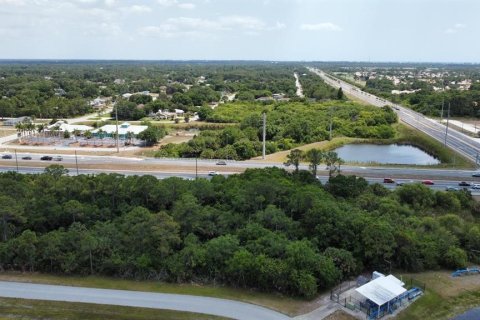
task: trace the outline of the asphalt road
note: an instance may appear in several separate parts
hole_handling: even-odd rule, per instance
[[[196,163],[195,159],[175,159],[129,158],[110,156],[78,156],[77,160],[79,164],[79,174],[119,173],[125,175],[151,175],[161,179],[172,177],[178,177],[186,179],[193,179],[197,176],[201,178],[211,178],[208,171],[215,171],[219,174],[226,175],[233,174],[248,168],[285,167],[282,163],[264,163],[256,161],[228,161],[226,166],[217,165],[211,160],[200,160]],[[342,166],[342,174],[352,174],[366,178],[369,183],[383,183],[383,178],[393,178],[398,183],[411,183],[420,182],[424,179],[432,180],[435,184],[428,187],[437,190],[444,190],[448,187],[459,188],[458,183],[464,181],[474,184],[480,184],[480,177],[472,177],[473,171],[469,170],[427,169],[384,167]],[[18,172],[28,174],[42,173],[45,166],[53,164],[61,164],[69,167],[70,175],[76,175],[76,160],[74,155],[63,155],[63,161],[39,161],[41,155],[30,155],[33,160],[19,160]],[[13,171],[17,170],[14,159],[8,160],[0,159],[0,172]],[[328,170],[319,170],[318,179],[324,183],[328,180]],[[95,168],[95,165],[113,164],[123,169],[105,169]],[[398,184],[383,184],[388,188],[395,188]],[[471,190],[474,195],[480,194],[480,190]],[[300,165],[301,169],[308,170],[308,165]],[[17,153],[19,159],[27,154]],[[90,165],[92,168],[82,168],[83,165]],[[197,165],[203,169],[196,172]]]
[[[267,320],[283,320],[292,319],[285,315],[263,307],[251,304],[230,300],[215,298],[186,295],[156,293],[135,291],[102,289],[26,283],[0,281],[0,296],[4,297],[39,300],[59,301],[89,303],[161,309],[183,311],[207,314],[242,320],[254,320],[258,319]]]
[[[318,75],[327,83],[335,88],[341,87],[344,92],[370,104],[379,107],[387,105],[391,106],[397,113],[400,120],[409,125],[418,129],[442,143],[445,143],[446,130],[446,126],[426,117],[423,115],[410,109],[363,91],[357,87],[314,68],[308,69]],[[446,141],[446,145],[476,163],[480,152],[480,142],[454,129],[449,128]]]

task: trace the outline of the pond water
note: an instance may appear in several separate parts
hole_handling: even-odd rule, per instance
[[[439,164],[440,161],[418,148],[410,145],[398,145],[394,144],[388,145],[362,144],[348,144],[334,150],[338,155],[339,157],[348,162],[362,162],[366,163],[373,162],[383,164],[403,164],[426,165],[432,165]]]
[[[452,319],[453,320],[467,320],[480,319],[480,308],[474,308]]]

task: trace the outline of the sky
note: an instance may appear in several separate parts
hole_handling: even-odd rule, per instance
[[[155,60],[249,60],[304,61],[387,61],[413,62],[480,62],[480,0],[147,0],[143,1],[121,0],[0,0],[0,59],[110,59]]]

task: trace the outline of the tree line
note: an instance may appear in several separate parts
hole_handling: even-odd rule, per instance
[[[404,185],[392,191],[378,184],[370,185],[362,178],[335,173],[324,186],[310,172],[301,170],[292,172],[277,168],[249,169],[244,173],[227,177],[216,176],[211,179],[184,180],[179,178],[157,179],[151,176],[126,176],[111,174],[68,176],[62,166],[51,166],[43,174],[23,175],[12,172],[0,174],[0,233],[0,269],[5,270],[38,271],[51,273],[80,275],[95,274],[117,277],[182,282],[219,283],[311,298],[319,291],[366,270],[388,271],[390,262],[393,268],[410,271],[463,267],[470,261],[479,262],[478,249],[480,245],[480,207],[466,191],[435,192],[421,184]]]
[[[326,140],[336,136],[385,139],[394,137],[395,131],[391,125],[397,121],[397,116],[390,107],[378,108],[359,105],[352,102],[342,101],[333,101],[320,103],[297,102],[280,103],[265,105],[261,103],[247,103],[239,102],[220,105],[213,110],[208,107],[200,108],[199,117],[207,122],[226,123],[237,123],[237,126],[231,126],[218,130],[203,130],[189,142],[178,144],[170,144],[160,147],[156,154],[157,157],[190,157],[236,159],[247,159],[260,155],[262,151],[262,134],[263,130],[262,113],[266,113],[267,117],[266,136],[266,150],[268,154],[283,150],[289,150],[303,144]]]

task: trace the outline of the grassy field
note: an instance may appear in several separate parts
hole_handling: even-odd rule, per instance
[[[435,271],[408,275],[426,284],[426,293],[408,308],[400,313],[396,318],[399,320],[437,320],[450,319],[456,315],[461,314],[467,310],[480,305],[480,275],[467,276],[455,278],[451,277],[450,272],[442,271]]]
[[[230,288],[230,287],[189,284],[180,284],[164,283],[156,281],[141,281],[125,280],[94,276],[82,277],[68,277],[34,273],[4,273],[0,273],[0,280],[28,282],[37,283],[78,286],[100,288],[128,290],[180,294],[186,294],[215,297],[236,300],[255,304],[267,307],[289,315],[298,315],[312,310],[315,306],[307,301],[271,294],[262,293],[251,290]]]
[[[117,320],[142,320],[151,319],[174,320],[214,320],[227,319],[225,318],[187,312],[182,312],[166,310],[157,310],[153,309],[103,305],[79,303],[44,301],[4,298],[0,298],[0,319],[14,319],[35,320],[39,319],[62,320],[82,320],[86,319],[93,320],[102,320],[106,319]]]

